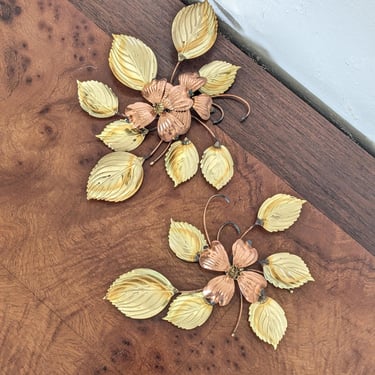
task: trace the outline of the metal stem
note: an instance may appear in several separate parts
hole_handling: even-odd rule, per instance
[[[230,94],[222,94],[214,96],[211,98],[227,98],[235,100],[240,102],[247,108],[247,112],[245,114],[240,120],[240,122],[241,122],[245,121],[250,114],[251,111],[250,104],[244,99],[243,98],[236,95]]]
[[[203,224],[204,230],[208,244],[211,246],[211,243],[210,238],[208,234],[206,222],[206,216],[208,207],[211,201],[215,198],[224,198],[227,203],[231,202],[230,201],[228,197],[222,194],[214,194],[216,195],[212,195],[207,201],[204,209],[203,216]]]
[[[150,162],[151,167],[152,166],[159,160],[163,157],[169,148],[170,144],[171,146],[172,141],[168,142],[168,143],[166,147],[162,152],[157,158]]]
[[[173,84],[173,80],[179,66],[181,62],[182,61],[177,61],[177,62],[174,68],[170,78],[170,83]]]
[[[240,294],[240,306],[239,313],[236,324],[232,332],[231,336],[234,337],[238,328],[240,320],[242,316],[243,304],[243,297],[241,291]]]
[[[215,134],[214,133],[205,123],[195,116],[192,116],[192,118],[202,125],[210,134],[213,138],[216,143],[218,140]]]

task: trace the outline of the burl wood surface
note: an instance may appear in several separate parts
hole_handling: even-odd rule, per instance
[[[179,289],[201,288],[214,274],[179,260],[169,251],[167,237],[170,219],[188,221],[201,228],[202,209],[208,197],[214,192],[199,173],[188,183],[174,189],[160,162],[153,167],[145,166],[145,179],[141,190],[128,202],[113,204],[86,200],[85,187],[89,172],[99,158],[110,151],[95,137],[108,121],[91,118],[79,108],[76,92],[76,80],[95,79],[109,84],[120,97],[121,107],[140,99],[140,95],[118,83],[109,70],[107,60],[112,31],[136,36],[152,47],[158,57],[159,77],[169,76],[175,59],[170,33],[171,20],[183,4],[177,0],[155,1],[38,1],[0,0],[0,256],[0,374],[202,374],[372,374],[374,370],[374,260],[373,256],[374,160],[221,36],[212,50],[203,57],[184,64],[182,70],[195,69],[214,59],[224,59],[243,67],[231,92],[244,96],[251,102],[254,112],[244,124],[237,123],[243,109],[234,102],[222,102],[227,117],[216,133],[232,152],[236,167],[235,177],[222,191],[231,197],[230,205],[218,201],[211,206],[208,222],[209,230],[213,235],[222,222],[234,219],[243,229],[254,220],[257,209],[264,199],[277,192],[291,193],[308,200],[299,221],[286,232],[273,234],[257,229],[249,236],[263,258],[276,251],[287,251],[303,256],[316,280],[291,293],[268,286],[268,294],[282,305],[288,317],[288,330],[277,351],[257,338],[248,327],[246,304],[237,337],[230,336],[240,307],[237,295],[226,308],[216,308],[206,324],[193,331],[180,330],[161,319],[163,313],[149,320],[137,321],[126,318],[102,298],[116,276],[133,268],[150,267],[162,272]],[[195,124],[190,135],[201,152],[211,144],[211,138]],[[149,139],[136,153],[145,155],[155,145]],[[236,236],[229,229],[225,234],[224,243],[228,248]]]

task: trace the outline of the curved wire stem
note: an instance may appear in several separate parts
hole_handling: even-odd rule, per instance
[[[123,119],[128,120],[129,120],[127,116],[125,114],[118,112],[117,113],[116,111],[115,116],[117,116]]]
[[[192,290],[182,291],[178,291],[178,293],[182,295],[186,294],[190,294],[200,292],[204,291],[203,290],[203,288],[199,289]]]
[[[250,114],[251,110],[250,105],[246,100],[239,96],[231,94],[222,94],[214,96],[211,98],[227,98],[235,100],[242,103],[245,107],[246,107],[247,111],[244,116],[241,117],[240,122],[241,122],[245,121]]]
[[[176,73],[178,69],[181,62],[182,61],[177,61],[177,62],[174,68],[169,81],[171,83],[173,83],[173,80]]]
[[[240,307],[238,317],[234,328],[232,332],[231,336],[234,337],[238,328],[240,320],[242,316],[243,304],[243,297],[241,291],[240,294]]]
[[[219,105],[215,103],[212,103],[212,107],[214,107],[218,109],[220,113],[220,117],[216,120],[211,120],[214,125],[216,125],[220,123],[224,118],[224,112],[223,108]]]
[[[152,161],[150,163],[151,167],[152,166],[163,157],[169,148],[170,144],[171,146],[172,141],[170,141],[165,148],[158,157],[157,157]],[[161,142],[163,142],[162,140]]]
[[[151,132],[149,133],[156,131],[157,131],[157,126],[152,127],[148,128],[147,127],[148,132]]]
[[[231,221],[226,221],[228,222],[223,223],[218,230],[217,235],[217,241],[220,241],[220,236],[223,229],[227,226],[231,226],[236,230],[237,234],[241,234],[239,233],[241,232],[239,226],[235,223]]]
[[[144,157],[144,160],[146,160],[153,156],[158,149],[161,145],[163,142],[163,140],[160,140],[156,146],[154,148],[148,155]]]
[[[207,201],[203,212],[203,225],[206,238],[209,245],[210,246],[211,246],[211,242],[210,238],[208,234],[206,221],[207,211],[209,205],[211,201],[215,198],[223,198],[228,203],[230,202],[229,198],[225,195],[221,194],[214,194],[216,195],[212,195]]]
[[[255,222],[254,224],[249,227],[249,228],[245,230],[243,234],[241,235],[240,239],[244,239],[242,238],[249,233],[255,226],[259,225],[258,222]]]
[[[193,116],[191,117],[195,120],[205,128],[210,134],[213,138],[215,143],[219,141],[218,140],[215,134],[205,123],[195,116]]]

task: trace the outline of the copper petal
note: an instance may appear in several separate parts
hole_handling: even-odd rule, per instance
[[[154,80],[150,83],[144,86],[143,90],[142,91],[142,96],[152,104],[156,104],[161,102],[164,95],[169,92],[170,88],[173,87],[169,82],[168,84],[166,79],[161,79],[163,80]]]
[[[175,116],[175,112],[163,112],[159,118],[157,127],[159,136],[163,141],[168,142],[174,139],[178,136],[184,134],[188,131],[190,127],[190,123],[186,124],[182,122],[179,118]]]
[[[187,72],[189,73],[184,73],[179,75],[178,79],[180,84],[181,85],[185,86],[188,91],[190,91],[194,92],[200,89],[207,82],[207,78],[201,77],[200,76],[198,72]]]
[[[223,276],[218,276],[210,280],[203,290],[203,294],[208,301],[213,304],[219,304],[220,306],[224,306],[228,304],[231,300],[234,294],[235,288],[235,284],[233,279],[226,275],[221,275]]]
[[[256,249],[250,246],[248,242],[245,242],[241,239],[237,239],[234,243],[232,247],[233,260],[233,264],[239,268],[244,268],[249,266],[253,264],[257,261],[258,257],[258,253]]]
[[[189,111],[171,111],[170,113],[184,124],[183,125],[184,132],[180,134],[184,134],[187,133],[190,128],[191,122],[191,112]]]
[[[243,271],[237,279],[240,289],[242,294],[249,303],[257,302],[261,293],[261,290],[267,287],[267,282],[263,276],[255,272],[251,271]]]
[[[146,103],[141,102],[137,102],[127,106],[125,110],[125,115],[129,118],[130,122],[134,124],[134,128],[143,128],[151,123],[155,119],[156,115],[153,109],[153,107]]]
[[[169,110],[183,111],[187,111],[191,108],[193,104],[193,100],[188,96],[187,90],[185,86],[178,85],[170,88],[169,92],[165,94],[162,100],[163,107]]]
[[[201,94],[193,97],[193,107],[194,109],[203,120],[207,120],[210,118],[210,114],[212,105],[212,99],[209,95],[205,94]]]
[[[226,251],[224,247],[220,242],[215,240],[211,242],[211,247],[203,251],[200,256],[199,263],[202,268],[210,270],[226,272],[230,267],[229,259]]]

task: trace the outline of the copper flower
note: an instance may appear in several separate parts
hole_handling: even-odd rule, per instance
[[[179,85],[174,86],[165,79],[155,80],[145,85],[141,92],[143,98],[153,105],[142,102],[138,102],[128,105],[125,110],[125,114],[136,129],[143,128],[151,124],[155,118],[158,118],[157,128],[159,136],[163,141],[169,142],[181,135],[187,133],[190,128],[191,122],[191,116],[190,109],[193,108],[203,120],[208,120],[210,115],[212,100],[210,96],[206,94],[194,96],[194,92],[200,88],[206,83],[206,79],[202,77],[197,73],[184,73],[179,76]]]
[[[267,285],[265,278],[254,270],[244,270],[248,267],[256,262],[258,258],[258,251],[247,242],[239,239],[234,242],[232,248],[233,260],[231,265],[227,253],[221,242],[216,240],[211,242],[211,246],[202,252],[199,259],[199,263],[202,268],[215,271],[225,272],[226,275],[218,276],[209,281],[203,290],[204,297],[211,303],[223,306],[228,305],[234,295],[235,287],[235,281],[237,281],[242,295],[249,303],[257,302],[262,293],[262,291]]]

